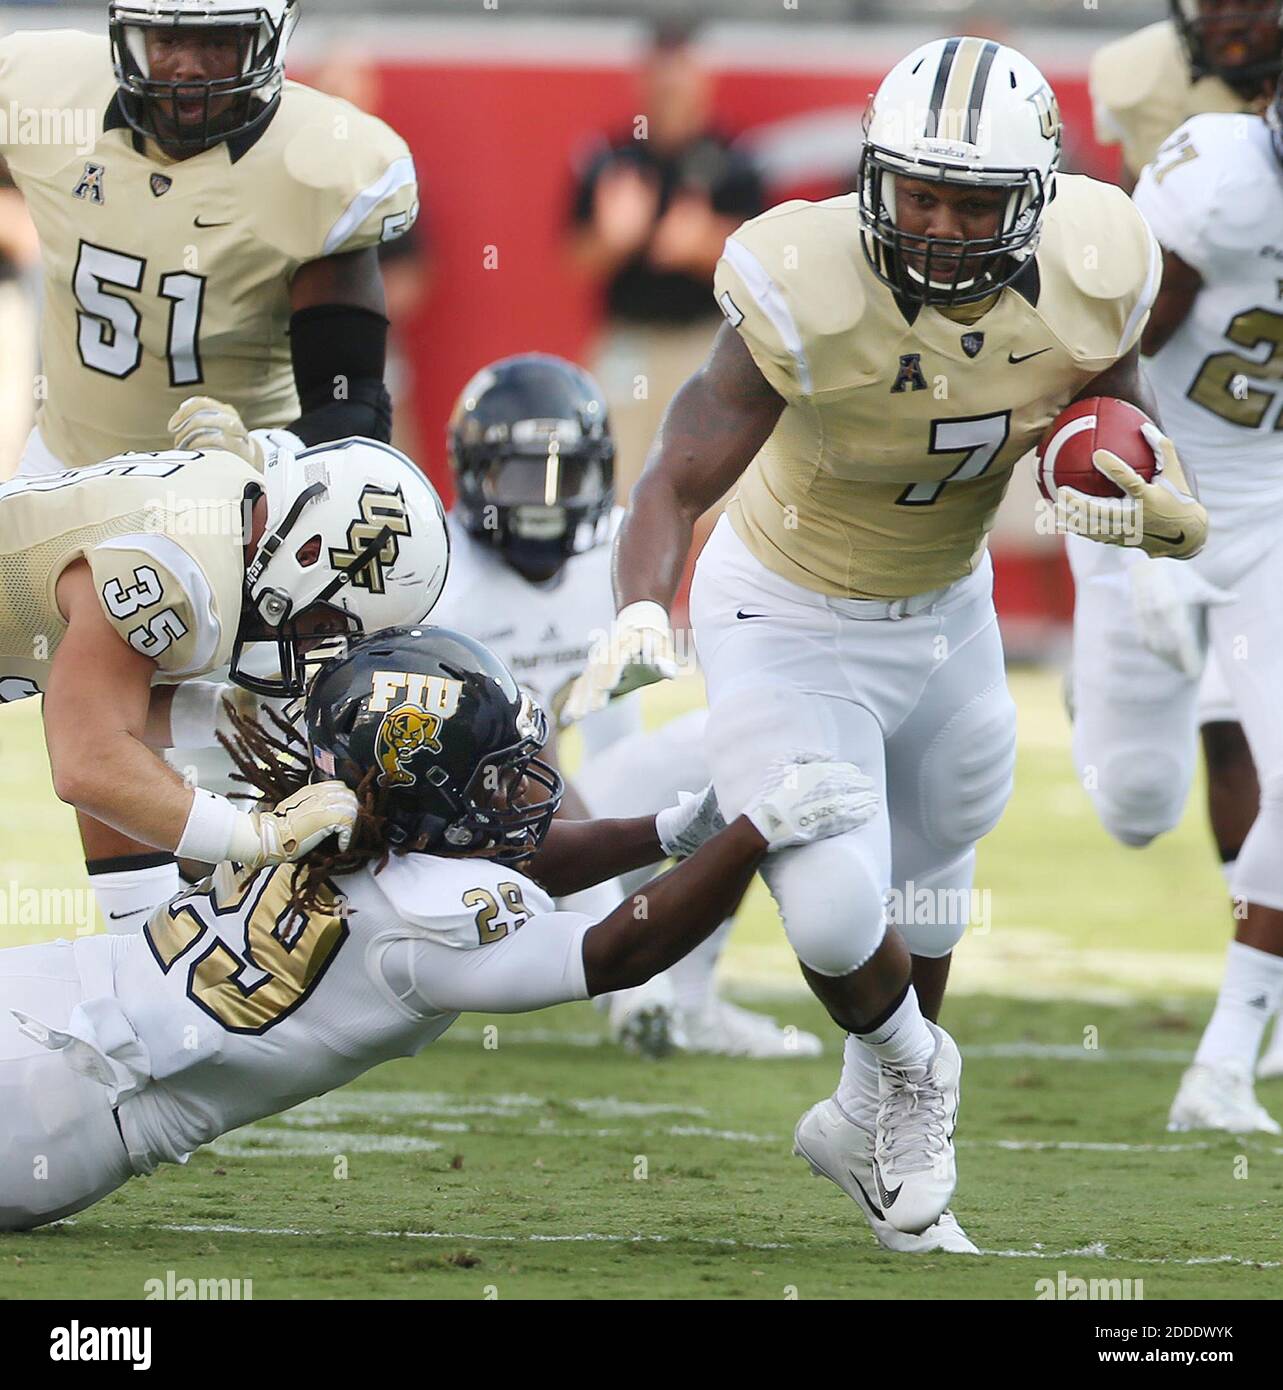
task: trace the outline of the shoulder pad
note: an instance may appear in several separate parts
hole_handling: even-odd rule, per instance
[[[263,188],[267,201],[262,218],[264,235],[299,262],[367,248],[400,236],[414,224],[419,208],[416,171],[409,148],[387,124],[345,101],[288,81],[270,135],[250,155],[279,160],[283,178],[276,174],[277,189]]]
[[[1051,294],[1038,307],[1077,360],[1111,362],[1126,353],[1138,338],[1161,282],[1161,251],[1142,214],[1120,188],[1082,176],[1060,176],[1057,196],[1049,212],[1038,262]]]
[[[787,401],[810,396],[825,386],[816,376],[818,361],[816,350],[824,339],[851,333],[861,319],[866,303],[862,272],[865,268],[859,240],[858,196],[851,194],[817,203],[793,200],[743,224],[728,240],[715,274],[714,288],[718,306],[741,335],[767,379]]]

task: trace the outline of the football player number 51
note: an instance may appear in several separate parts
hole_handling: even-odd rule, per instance
[[[122,380],[132,374],[142,362],[142,346],[139,334],[141,313],[120,291],[141,291],[146,264],[143,259],[81,241],[73,281],[74,294],[79,305],[78,350],[85,367]],[[171,387],[188,386],[203,382],[198,340],[203,308],[206,277],[188,272],[172,272],[160,275],[158,296],[170,302],[167,353]]]

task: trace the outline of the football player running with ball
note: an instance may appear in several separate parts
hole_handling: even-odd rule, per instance
[[[672,963],[717,928],[768,854],[853,829],[874,810],[869,781],[847,764],[803,761],[772,766],[729,827],[707,812],[712,793],[655,817],[590,823],[554,822],[562,779],[537,757],[547,732],[544,715],[482,644],[449,629],[425,627],[376,633],[318,674],[305,709],[311,747],[293,759],[255,723],[241,723],[241,769],[272,800],[308,789],[312,775],[341,780],[362,805],[351,841],[317,845],[296,867],[221,865],[210,878],[157,910],[140,935],[92,937],[0,951],[0,1230],[29,1229],[81,1209],[162,1162],[177,1162],[222,1133],[336,1088],[385,1060],[417,1053],[447,1030],[462,1011],[521,1012],[633,986]],[[556,910],[551,899],[620,872],[657,862],[671,853],[687,859],[600,918]]]
[[[188,784],[153,751],[216,736],[233,704],[248,691],[289,699],[304,694],[307,663],[325,647],[375,628],[419,620],[431,609],[445,581],[449,551],[441,500],[410,459],[378,441],[350,440],[301,452],[277,451],[262,474],[231,454],[180,452],[126,455],[94,467],[10,481],[0,487],[0,703],[43,694],[43,722],[54,786],[61,799],[145,845],[202,862],[252,865],[296,859],[333,832],[348,836],[357,812],[350,791],[334,783],[304,788],[269,814],[245,811],[223,796]],[[254,652],[266,648],[278,678],[255,676]],[[194,679],[228,666],[235,685]]]
[[[1061,130],[1056,99],[1040,72],[1017,51],[977,37],[925,44],[892,69],[871,104],[858,193],[818,203],[787,202],[729,237],[714,288],[727,319],[703,368],[674,398],[620,533],[616,556],[617,617],[611,646],[570,695],[575,709],[602,703],[629,666],[672,669],[668,612],[698,515],[739,480],[739,491],[697,563],[690,610],[710,696],[708,754],[721,807],[734,815],[766,765],[797,745],[855,764],[875,782],[879,812],[858,831],[776,856],[762,869],[809,985],[847,1035],[839,1089],[801,1117],[796,1150],[855,1199],[884,1245],[900,1251],[975,1250],[950,1213],[961,1057],[937,1019],[980,839],[996,825],[1011,789],[1016,729],[994,609],[986,536],[1014,466],[1072,400],[1108,394],[1155,413],[1138,368],[1139,339],[1159,284],[1159,247],[1124,192],[1082,177],[1057,176]],[[1095,455],[1127,486],[1131,533],[1149,553],[1188,556],[1201,547],[1207,520],[1165,444],[1165,480],[1149,484],[1108,453]]]
[[[1237,925],[1215,1011],[1170,1111],[1169,1128],[1281,1132],[1253,1095],[1252,1070],[1267,1021],[1283,1001],[1283,594],[1283,448],[1279,434],[1283,317],[1277,310],[1282,274],[1274,233],[1283,223],[1283,103],[1277,95],[1265,117],[1221,114],[1197,116],[1178,131],[1142,175],[1134,198],[1164,248],[1167,273],[1142,343],[1164,422],[1195,467],[1212,525],[1208,546],[1190,566],[1124,552],[1118,564],[1095,569],[1077,559],[1074,755],[1079,771],[1096,770],[1086,783],[1103,824],[1123,843],[1140,847],[1179,823],[1193,776],[1201,676],[1210,654],[1218,664],[1260,775],[1260,806],[1230,877]]]
[[[93,117],[89,129],[28,143],[18,122],[5,122],[0,151],[37,227],[43,260],[42,359],[36,423],[20,466],[21,477],[85,467],[128,451],[203,449],[231,452],[258,469],[277,442],[295,449],[353,436],[391,440],[391,406],[383,381],[387,321],[376,248],[413,224],[418,206],[414,164],[403,141],[383,123],[330,96],[283,78],[288,44],[299,15],[296,0],[116,0],[106,7],[109,38],[72,30],[19,32],[0,39],[0,108]],[[180,887],[174,860],[81,815],[80,823],[91,884],[109,926],[138,930],[146,912]],[[182,752],[172,762],[219,786],[220,760]]]

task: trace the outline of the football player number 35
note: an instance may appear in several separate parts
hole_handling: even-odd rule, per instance
[[[140,311],[122,291],[141,291],[146,264],[143,259],[81,241],[73,281],[74,294],[79,305],[78,348],[83,364],[93,370],[121,379],[129,377],[141,364]],[[169,301],[167,355],[171,387],[194,385],[203,381],[199,341],[206,277],[186,272],[162,273],[158,285],[159,298]]]
[[[975,479],[987,471],[1007,441],[1010,429],[1011,411],[988,416],[932,421],[929,451],[930,455],[963,454],[961,462],[948,476],[939,481],[911,484],[897,500],[899,506],[926,506],[934,504],[948,484]]]
[[[134,584],[127,586],[120,578],[112,578],[102,588],[102,598],[107,611],[117,619],[127,619],[148,609],[158,606],[164,595],[163,586],[155,570],[148,566],[140,566],[133,571]],[[127,635],[130,645],[145,656],[155,658],[167,650],[173,643],[186,635],[188,629],[172,607],[167,607],[129,631]]]

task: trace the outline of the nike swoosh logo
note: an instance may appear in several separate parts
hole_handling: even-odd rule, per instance
[[[110,920],[116,921],[146,913],[148,909],[136,909],[121,913],[109,912],[108,915]]]
[[[194,220],[194,226],[203,229],[209,229],[226,227],[231,225],[231,221],[213,222],[203,222],[198,215]]]
[[[879,1220],[886,1220],[884,1213],[870,1197],[857,1175],[848,1166],[848,1171],[855,1182],[871,1212]]]
[[[739,620],[765,617],[766,614],[746,613],[741,610],[738,610],[736,615]]]
[[[1025,362],[1052,350],[1048,347],[1037,351],[1019,356],[1009,353],[1009,364],[1016,365]]]
[[[903,1183],[892,1192],[887,1189],[881,1176],[879,1167],[874,1162],[873,1172],[881,1203],[884,1210],[893,1206],[902,1190]]]

